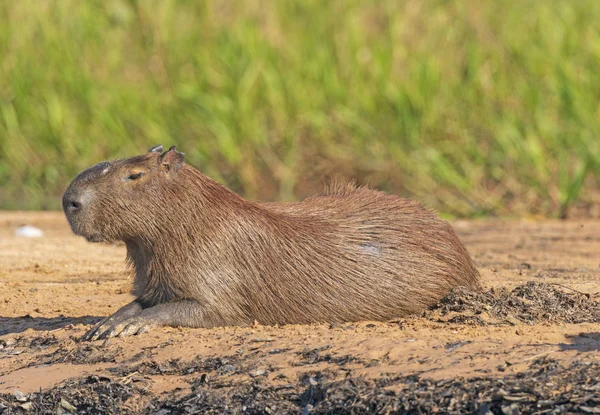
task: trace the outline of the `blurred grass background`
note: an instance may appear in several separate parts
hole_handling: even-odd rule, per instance
[[[250,199],[293,200],[321,190],[326,177],[345,177],[418,199],[441,212],[456,216],[509,215],[564,215],[570,205],[598,200],[600,161],[600,2],[591,0],[542,2],[530,0],[496,1],[351,0],[219,1],[156,0],[152,1],[0,0],[0,208],[59,209],[60,197],[69,181],[81,170],[103,159],[136,155],[159,143],[178,146],[190,163]]]

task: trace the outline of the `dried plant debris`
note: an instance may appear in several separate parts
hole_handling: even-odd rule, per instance
[[[23,335],[12,338],[0,339],[0,353],[6,353],[10,354],[10,352],[16,349],[23,350],[27,349],[44,350],[52,346],[55,346],[59,344],[58,339],[53,335],[43,334],[32,338]]]
[[[292,385],[264,386],[257,382],[229,390],[211,389],[210,384],[197,389],[194,393],[174,401],[155,399],[146,411],[150,414],[180,414],[195,413],[218,414],[385,414],[444,413],[462,414],[471,413],[490,414],[592,412],[600,406],[600,363],[578,361],[565,368],[552,359],[539,359],[533,363],[526,372],[499,378],[486,377],[466,379],[433,380],[414,376],[401,376],[371,381],[358,378],[351,378],[330,383],[327,376],[320,377],[317,372],[304,377]]]
[[[597,377],[600,372],[600,365],[596,362],[577,362],[566,368],[560,367],[556,361],[543,359],[535,362],[527,372],[498,379],[489,378],[455,379],[434,381],[413,376],[370,382],[358,379],[352,379],[316,388],[312,395],[315,399],[301,402],[314,414],[339,413],[366,414],[371,413],[430,413],[437,412],[462,414],[467,413],[496,414],[545,412],[550,413],[585,412],[600,405],[598,394],[600,387]]]
[[[333,363],[342,366],[352,362],[361,363],[366,366],[368,363],[364,360],[350,355],[338,356],[334,356],[330,353],[326,353],[326,351],[331,349],[332,345],[328,345],[311,349],[307,348],[301,351],[296,353],[299,359],[294,365],[299,366],[324,362]]]
[[[504,288],[494,289],[484,292],[475,292],[461,287],[454,290],[437,304],[425,313],[425,317],[434,320],[461,324],[480,325],[490,325],[549,322],[580,323],[600,322],[600,303],[589,295],[557,286],[531,281],[525,284],[518,286],[511,291]]]
[[[227,375],[249,371],[243,364],[242,360],[238,356],[232,355],[233,356],[213,357],[199,357],[190,361],[185,361],[179,358],[173,359],[166,362],[159,363],[153,360],[145,361],[137,365],[128,366],[124,365],[108,369],[113,375],[120,376],[126,376],[132,373],[137,373],[142,375],[157,376],[167,376],[171,375],[176,376],[184,376],[196,373],[196,374]]]
[[[57,349],[51,353],[41,356],[41,364],[48,364],[63,363],[78,364],[116,363],[117,359],[123,352],[123,348],[119,346],[113,349],[107,349],[102,346],[90,343],[83,343],[70,347],[62,347]],[[31,365],[36,365],[40,362],[32,362]]]
[[[135,413],[127,403],[130,398],[147,395],[144,389],[135,386],[123,384],[106,377],[90,376],[88,377],[69,381],[49,390],[31,393],[26,395],[17,391],[13,394],[0,394],[0,414],[23,414],[28,413],[51,414],[102,414]]]
[[[576,361],[564,368],[555,359],[539,358],[526,371],[501,377],[479,377],[467,379],[460,378],[433,380],[416,375],[390,377],[373,380],[354,378],[332,381],[336,377],[324,372],[312,371],[290,384],[268,385],[256,379],[232,383],[207,380],[205,373],[192,380],[192,393],[182,396],[168,393],[153,398],[135,383],[128,383],[106,377],[92,376],[68,382],[50,390],[29,394],[0,394],[0,414],[22,413],[135,414],[258,414],[406,414],[419,413],[480,414],[545,413],[551,414],[574,413],[597,413],[600,403],[600,361]]]

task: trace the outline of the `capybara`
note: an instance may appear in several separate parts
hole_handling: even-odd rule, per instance
[[[363,320],[387,320],[424,310],[457,286],[480,288],[478,271],[450,225],[416,202],[353,184],[334,184],[321,194],[293,203],[261,203],[248,201],[184,162],[184,154],[172,147],[164,153],[162,146],[155,146],[145,154],[128,159],[102,162],[80,173],[69,186],[63,197],[63,209],[74,233],[94,242],[125,241],[127,259],[134,272],[134,301],[99,323],[83,337],[88,340],[138,334],[160,325],[199,327],[260,324],[267,325],[322,322],[347,322]]]

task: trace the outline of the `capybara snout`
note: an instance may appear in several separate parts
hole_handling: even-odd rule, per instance
[[[87,199],[90,191],[95,186],[91,185],[85,186],[107,172],[110,165],[110,162],[101,162],[94,166],[81,172],[73,181],[68,188],[63,196],[62,205],[63,205],[63,209],[69,220],[73,217],[71,215],[77,214],[83,210],[85,202],[86,207],[91,201]]]

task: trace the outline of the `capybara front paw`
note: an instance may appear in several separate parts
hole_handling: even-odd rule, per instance
[[[100,322],[85,335],[82,339],[84,341],[92,341],[111,338],[114,337],[122,337],[131,335],[147,333],[152,328],[157,325],[146,318],[141,317],[117,318],[111,317]]]

